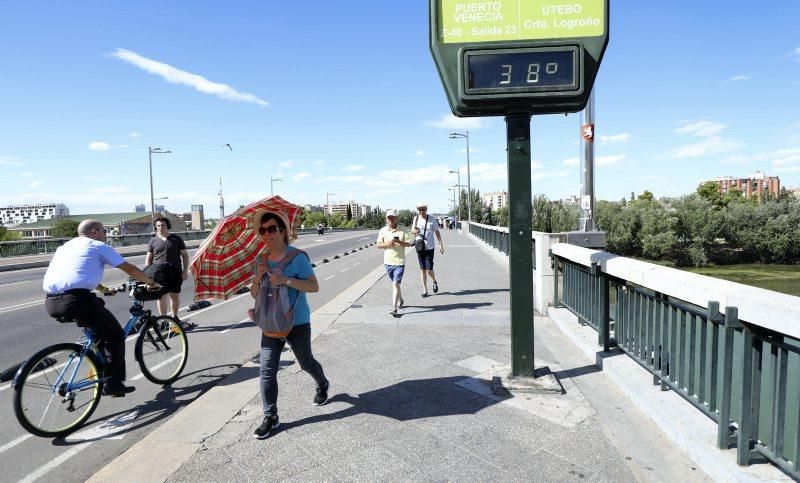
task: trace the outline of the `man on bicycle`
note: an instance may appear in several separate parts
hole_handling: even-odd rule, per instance
[[[69,241],[57,249],[44,276],[43,287],[46,293],[45,308],[51,317],[65,317],[74,319],[91,330],[102,341],[101,348],[107,361],[106,370],[108,381],[103,387],[103,395],[122,397],[136,388],[123,385],[125,377],[125,348],[124,331],[115,317],[104,305],[103,301],[92,292],[101,282],[105,265],[118,268],[137,281],[147,284],[149,289],[161,289],[160,285],[135,266],[129,263],[113,248],[105,244],[107,231],[99,220],[85,219],[79,225],[77,231],[79,236]]]

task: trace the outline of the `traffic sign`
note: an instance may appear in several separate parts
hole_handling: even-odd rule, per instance
[[[586,104],[608,41],[609,29],[609,0],[429,0],[430,16],[429,40],[433,57],[443,83],[451,109],[456,116],[490,116],[514,114],[539,114],[576,112],[582,110]]]

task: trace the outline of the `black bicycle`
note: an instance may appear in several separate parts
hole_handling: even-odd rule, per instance
[[[83,329],[84,337],[80,343],[60,343],[40,350],[26,361],[17,372],[13,381],[14,395],[14,412],[21,425],[32,434],[44,437],[56,437],[65,435],[80,427],[92,414],[99,403],[103,385],[109,379],[104,375],[105,359],[97,345],[97,337],[79,321],[58,318],[59,322],[75,322]],[[129,290],[132,303],[130,310],[131,316],[124,328],[125,337],[137,330],[134,354],[143,375],[150,381],[157,384],[170,384],[178,378],[186,365],[188,354],[188,340],[182,325],[174,317],[163,315],[153,316],[150,310],[145,310],[141,301],[151,299],[144,284],[133,282],[111,289],[111,293]]]

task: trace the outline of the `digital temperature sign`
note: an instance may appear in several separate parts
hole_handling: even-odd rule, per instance
[[[476,94],[541,92],[552,91],[574,91],[579,88],[578,47],[567,47],[565,48],[546,48],[483,50],[467,51],[464,56],[465,94]]]
[[[592,89],[600,63],[608,43],[609,31],[609,0],[429,0],[430,22],[429,35],[431,51],[453,113],[458,116],[500,116],[510,114],[540,114],[577,112],[584,108]]]

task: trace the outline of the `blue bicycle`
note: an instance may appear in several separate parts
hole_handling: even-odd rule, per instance
[[[32,434],[44,437],[57,437],[66,435],[80,427],[93,413],[100,401],[103,384],[108,380],[104,374],[105,359],[97,345],[95,335],[79,321],[59,319],[59,322],[75,322],[83,329],[84,337],[80,343],[59,343],[41,350],[28,359],[19,369],[13,381],[14,395],[14,412],[21,425]],[[129,285],[124,284],[111,290],[115,292],[130,290],[129,294],[132,300],[131,315],[124,329],[125,337],[138,330],[134,353],[143,376],[155,384],[169,384],[178,378],[185,366],[188,356],[188,341],[185,331],[179,322],[170,316],[153,316],[150,310],[145,310],[141,301],[150,299],[144,284],[136,282]]]

